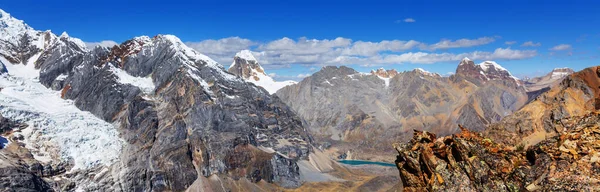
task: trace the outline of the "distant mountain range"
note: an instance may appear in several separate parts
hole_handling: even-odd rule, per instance
[[[325,143],[334,143],[335,154],[341,155],[349,152],[356,155],[349,158],[366,159],[386,159],[393,158],[387,149],[394,142],[408,140],[412,135],[412,129],[431,131],[444,136],[459,131],[455,124],[461,124],[473,130],[482,131],[488,124],[500,121],[505,116],[521,108],[528,100],[527,85],[496,62],[488,61],[477,64],[466,57],[460,62],[454,75],[446,77],[420,69],[404,72],[382,69],[374,70],[369,73],[361,73],[347,67],[326,67],[296,84],[282,88],[275,94],[299,114],[318,142]]]

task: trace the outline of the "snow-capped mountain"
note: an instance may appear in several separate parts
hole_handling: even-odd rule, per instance
[[[29,125],[24,129],[16,128],[2,136],[11,140],[6,149],[0,149],[0,171],[7,169],[30,176],[11,181],[7,186],[31,186],[38,190],[50,188],[88,191],[179,191],[199,189],[232,190],[235,184],[210,183],[207,178],[216,175],[232,178],[247,178],[253,182],[266,181],[284,187],[298,187],[302,182],[297,162],[311,160],[307,157],[312,152],[309,136],[298,117],[276,97],[248,82],[225,71],[222,65],[186,45],[173,35],[161,35],[136,37],[112,48],[98,46],[88,51],[82,41],[65,33],[58,37],[49,31],[37,31],[0,10],[1,55],[0,61],[0,113],[3,117]],[[33,158],[12,159],[7,153],[16,153],[20,156]],[[318,167],[327,167],[328,162],[320,162]],[[23,140],[13,140],[22,134]],[[240,54],[240,58],[251,59]]]
[[[518,78],[514,76],[506,69],[497,63],[493,61],[485,61],[479,64],[475,64],[473,61],[466,57],[460,62],[455,74],[466,78],[470,81],[477,84],[495,80],[505,81],[509,82],[513,82],[517,86],[522,86],[522,82]]]
[[[272,77],[268,76],[263,68],[249,50],[242,50],[234,55],[234,60],[228,70],[229,72],[241,77],[245,80],[252,83],[265,89],[271,94],[275,93],[278,90],[286,86],[295,84],[297,82],[289,80],[287,81],[278,82],[272,79]]]

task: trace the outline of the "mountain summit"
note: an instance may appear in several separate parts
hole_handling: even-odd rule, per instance
[[[275,93],[278,90],[288,85],[292,85],[298,82],[293,81],[289,81],[277,82],[270,77],[266,74],[264,69],[253,55],[251,51],[247,50],[242,50],[234,55],[234,60],[228,70],[229,72],[234,74],[242,78],[247,81],[252,83],[265,89],[271,94]]]
[[[506,69],[497,63],[493,61],[485,61],[479,64],[475,64],[471,59],[465,57],[459,64],[459,66],[457,67],[455,75],[462,76],[476,84],[484,83],[493,80],[503,80],[511,82],[515,82],[517,85],[521,85],[519,79],[515,77]]]
[[[57,36],[49,31],[39,32],[4,12],[0,11],[0,106],[0,115],[10,121],[29,124],[10,127],[0,140],[4,148],[4,136],[11,139],[5,149],[0,150],[0,170],[1,192],[4,188],[27,191],[46,191],[50,186],[66,191],[182,191],[186,190],[231,191],[236,186],[248,186],[250,191],[256,191],[258,181],[278,184],[282,187],[299,187],[303,181],[300,176],[299,164],[316,165],[322,170],[331,169],[330,161],[310,162],[309,155],[315,158],[309,134],[293,111],[280,100],[266,91],[228,72],[218,63],[186,45],[174,35],[140,36],[110,48],[98,46],[91,50],[87,49],[81,40],[71,37],[67,33]],[[251,55],[240,53],[235,59],[256,77],[255,81],[271,80]]]

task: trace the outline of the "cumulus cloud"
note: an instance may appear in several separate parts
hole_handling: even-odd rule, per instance
[[[110,40],[102,40],[104,41],[96,42],[85,42],[85,44],[88,49],[92,49],[96,47],[97,46],[108,47],[112,47],[119,44],[114,41]]]
[[[451,40],[443,40],[437,43],[430,45],[426,47],[423,47],[423,49],[427,50],[448,49],[453,48],[470,47],[488,44],[494,42],[496,39],[493,37],[480,37],[482,38],[472,39],[461,39],[453,41]]]
[[[541,43],[537,42],[537,43],[532,42],[534,41],[528,41],[526,42],[525,42],[520,46],[525,47],[536,47],[541,46]]]
[[[195,43],[191,42],[186,43],[201,52],[224,64],[230,63],[236,52],[242,49],[252,48],[252,53],[266,69],[288,68],[292,65],[303,65],[314,68],[309,71],[313,72],[318,66],[331,65],[349,65],[353,64],[364,65],[379,65],[409,63],[426,64],[439,62],[458,61],[465,57],[480,60],[511,60],[531,58],[537,55],[537,50],[516,50],[508,48],[498,48],[492,52],[478,51],[463,53],[436,52],[436,50],[444,50],[453,48],[470,47],[487,44],[495,41],[497,37],[484,37],[473,39],[443,40],[433,44],[428,44],[414,40],[385,40],[376,42],[368,41],[353,41],[347,38],[340,37],[333,39],[310,39],[306,38],[292,39],[287,37],[263,43],[258,43],[250,40],[237,37],[232,37],[218,40],[208,40]],[[281,77],[276,74],[272,74],[274,78]]]
[[[550,49],[550,50],[555,51],[561,51],[568,50],[572,49],[572,46],[568,44],[559,44],[561,45],[557,45],[551,48]]]
[[[312,74],[307,74],[309,73],[305,74],[299,74],[295,77],[300,78],[305,78],[311,75]]]
[[[515,41],[506,41],[505,44],[508,45],[512,45],[518,43]]]
[[[277,81],[288,80],[300,81],[305,78],[310,76],[312,75],[308,73],[304,74],[301,74],[303,73],[296,75],[281,75],[274,73],[270,73],[269,76],[275,80]]]
[[[216,61],[220,63],[225,64],[229,63],[233,61],[233,56],[238,52],[245,49],[249,49],[251,46],[259,44],[256,42],[254,42],[248,39],[237,37],[229,37],[225,38],[216,40],[211,39],[198,42],[186,42],[185,44],[190,47],[195,49],[202,53],[207,55]]]
[[[407,18],[402,21],[406,23],[411,23],[416,22],[416,20],[412,18]]]

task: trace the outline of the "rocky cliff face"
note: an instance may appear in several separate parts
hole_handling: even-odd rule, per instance
[[[22,27],[18,30],[9,30],[11,37],[0,46],[11,46],[15,39],[27,39],[33,41],[24,41],[3,54],[0,60],[9,70],[0,79],[0,99],[4,101],[0,108],[0,114],[15,117],[17,121],[49,122],[39,127],[37,123],[24,130],[15,130],[15,134],[23,134],[27,139],[10,144],[23,145],[27,149],[42,143],[50,143],[39,149],[39,153],[49,153],[50,159],[44,159],[34,155],[33,162],[62,162],[71,173],[59,175],[62,181],[52,183],[59,188],[68,186],[82,190],[115,191],[182,191],[192,186],[198,189],[232,190],[233,185],[224,185],[207,178],[227,178],[235,180],[265,181],[285,187],[298,187],[301,183],[297,160],[308,160],[311,140],[298,117],[277,96],[272,96],[266,91],[227,72],[221,65],[183,44],[177,37],[170,35],[159,35],[152,37],[137,37],[112,48],[98,47],[88,51],[81,41],[70,37],[65,33],[59,37],[49,32],[37,32],[2,11],[1,20],[10,20],[9,29],[17,23]],[[39,133],[44,126],[65,134],[88,133],[84,135],[71,135],[72,139],[65,138],[64,143],[52,143],[61,139],[43,140],[45,131],[38,138],[27,134],[27,130]],[[53,110],[28,97],[17,97],[23,90],[50,103],[60,104],[59,109]],[[51,181],[53,176],[35,175]],[[17,50],[23,47],[33,47],[38,49]],[[61,112],[63,108],[71,110],[66,115]],[[95,156],[98,151],[103,152],[103,156]],[[61,124],[69,122],[77,126]],[[69,147],[80,146],[81,150]],[[92,146],[88,150],[81,146]],[[107,130],[95,132],[100,128]],[[58,150],[60,155],[53,155]],[[105,160],[104,156],[113,157]]]
[[[243,79],[267,90],[271,94],[275,93],[278,90],[288,85],[292,85],[298,82],[288,80],[288,81],[277,82],[267,75],[263,68],[249,50],[242,50],[235,55],[234,60],[228,70],[231,73]]]
[[[497,64],[487,64],[475,65],[471,60],[463,60],[458,67],[456,75],[448,78],[419,69],[394,75],[393,71],[381,69],[365,75],[347,67],[325,67],[297,84],[283,88],[277,92],[278,96],[299,114],[320,142],[331,142],[343,152],[353,150],[364,156],[353,158],[370,158],[375,157],[370,153],[377,153],[396,140],[409,140],[412,129],[432,131],[442,135],[458,132],[457,128],[447,128],[458,123],[468,125],[473,130],[483,130],[487,124],[499,121],[503,117],[520,108],[525,102],[527,98],[525,90],[515,78]]]

